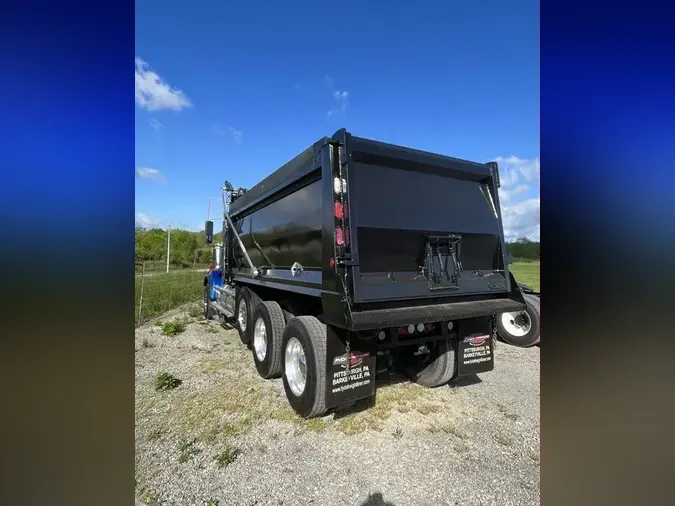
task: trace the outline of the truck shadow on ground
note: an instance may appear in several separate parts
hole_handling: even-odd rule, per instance
[[[378,492],[376,493],[369,494],[369,497],[359,506],[395,506],[395,504],[389,501],[386,501],[381,493]]]
[[[462,376],[451,382],[447,384],[447,387],[453,389],[457,388],[461,388],[478,384],[482,383],[482,379],[478,375],[474,374],[469,374],[471,375]]]
[[[234,325],[234,323],[227,320],[220,320],[220,324],[223,329],[228,330],[236,330],[236,328]]]

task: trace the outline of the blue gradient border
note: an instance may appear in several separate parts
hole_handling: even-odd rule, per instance
[[[0,209],[3,220],[3,309],[6,314],[2,371],[11,374],[8,413],[3,451],[7,462],[0,500],[3,504],[123,504],[132,501],[134,472],[133,286],[134,112],[131,65],[134,54],[134,2],[21,2],[3,5],[0,20],[3,105],[0,138]],[[662,435],[670,434],[667,385],[673,352],[672,328],[675,207],[672,195],[675,100],[674,32],[668,7],[661,3],[547,2],[541,4],[541,233],[544,238],[542,381],[542,494],[544,504],[639,504],[647,494],[653,503],[669,480],[671,453]],[[635,350],[645,339],[660,352],[638,357]]]
[[[2,218],[0,261],[2,268],[3,347],[1,370],[12,378],[5,413],[12,413],[3,425],[5,462],[0,497],[1,504],[131,504],[134,493],[134,331],[133,315],[134,270],[134,108],[132,67],[134,56],[134,3],[130,1],[102,2],[27,2],[4,3],[0,10],[0,64],[2,69],[0,123],[0,211]]]

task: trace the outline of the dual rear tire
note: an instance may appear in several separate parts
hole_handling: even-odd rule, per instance
[[[263,301],[248,288],[242,288],[238,293],[235,305],[235,318],[240,340],[251,348],[255,367],[261,377],[267,379],[282,377],[285,392],[289,403],[296,413],[305,418],[321,416],[327,412],[325,401],[326,375],[326,326],[313,316],[302,316],[296,317],[285,311],[274,301]]]
[[[260,376],[266,379],[282,377],[284,389],[289,403],[295,412],[306,419],[326,414],[326,326],[313,316],[294,316],[286,312],[274,301],[263,301],[248,288],[242,288],[238,294],[235,306],[235,316],[241,341],[250,346],[256,368]],[[414,357],[406,370],[413,381],[423,386],[433,388],[447,384],[456,372],[456,347],[453,340],[438,340],[431,346],[430,353],[422,359]]]
[[[417,357],[413,356],[406,367],[406,371],[411,380],[420,385],[430,388],[434,388],[442,386],[448,383],[455,374],[457,358],[455,341],[451,339],[437,340],[431,345],[429,353]]]
[[[282,340],[285,324],[284,314],[278,303],[273,301],[259,302],[253,314],[252,341],[252,349],[254,362],[259,375],[263,378],[267,379],[279,377],[283,373],[282,354]]]
[[[252,334],[251,329],[253,325],[253,314],[257,306],[262,300],[253,291],[243,286],[237,293],[235,304],[235,320],[240,339],[242,343],[248,346],[250,343]]]
[[[326,390],[326,326],[312,316],[299,316],[291,319],[284,330],[282,340],[282,348],[284,352],[284,366],[283,383],[287,398],[292,408],[300,415],[306,418],[321,416],[327,411],[325,398]]]

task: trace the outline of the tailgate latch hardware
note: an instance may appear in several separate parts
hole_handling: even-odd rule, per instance
[[[458,283],[460,274],[463,269],[461,261],[461,236],[457,234],[450,234],[446,236],[437,236],[427,235],[425,250],[425,261],[424,272],[429,284],[429,290],[458,289]],[[452,268],[448,270],[448,261],[452,262]]]

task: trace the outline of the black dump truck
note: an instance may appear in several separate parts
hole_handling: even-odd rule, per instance
[[[524,298],[508,268],[498,193],[499,179],[497,163],[477,163],[355,137],[342,128],[329,138],[323,138],[250,189],[234,188],[228,181],[223,188],[223,241],[213,246],[213,264],[204,280],[204,309],[206,318],[233,319],[243,343],[251,348],[254,365],[262,378],[281,377],[290,406],[302,417],[322,416],[329,410],[345,408],[357,400],[375,395],[376,375],[398,370],[425,387],[438,387],[462,375],[484,373],[494,369],[493,345],[496,333],[496,314],[525,310]],[[206,221],[206,242],[213,245],[213,220]]]

